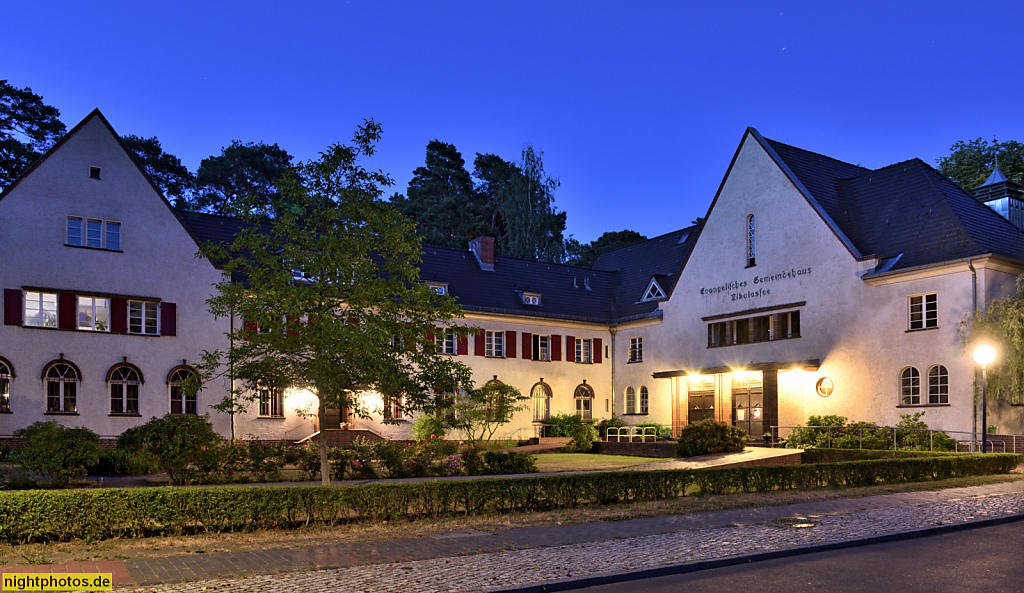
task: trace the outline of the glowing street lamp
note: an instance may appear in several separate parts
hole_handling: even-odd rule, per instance
[[[982,423],[981,452],[987,454],[987,401],[986,394],[987,372],[987,366],[993,363],[996,357],[996,351],[991,345],[982,343],[974,349],[974,358],[977,364],[982,365],[982,379],[981,386],[982,406],[981,425]]]

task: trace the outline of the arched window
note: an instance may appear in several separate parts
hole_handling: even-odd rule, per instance
[[[80,380],[80,374],[75,366],[71,363],[62,360],[51,362],[45,369],[43,378],[46,385],[47,405],[46,413],[60,414],[62,413],[73,414],[77,413],[77,387]]]
[[[949,390],[947,369],[942,365],[934,365],[928,371],[928,404],[948,404],[948,396]]]
[[[593,389],[584,382],[576,388],[574,394],[577,415],[584,419],[592,419],[592,403],[594,396]]]
[[[755,264],[755,216],[751,213],[747,218],[747,267],[753,267]]]
[[[0,413],[11,413],[10,404],[10,383],[13,376],[13,371],[9,362],[0,357]]]
[[[170,414],[198,415],[197,394],[201,387],[198,375],[190,366],[178,366],[168,374],[168,382],[170,397]]]
[[[647,414],[649,407],[649,395],[648,390],[645,386],[641,386],[639,392],[640,399],[639,404],[639,414]]]
[[[142,375],[138,368],[126,363],[112,367],[108,373],[107,380],[110,390],[110,415],[139,415],[139,396],[140,386],[143,382]]]
[[[920,392],[920,378],[919,371],[914,367],[907,367],[901,371],[900,377],[901,393],[901,397],[900,401],[901,405],[918,405],[921,403]]]
[[[633,387],[630,386],[626,388],[625,395],[625,414],[636,414],[636,395],[635,391]]]
[[[551,388],[541,380],[533,386],[531,390],[531,397],[533,405],[533,422],[541,422],[550,418],[550,402],[552,395]]]

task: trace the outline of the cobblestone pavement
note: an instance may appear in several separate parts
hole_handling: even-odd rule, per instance
[[[988,520],[1024,516],[1024,481],[976,487],[889,495],[733,511],[718,511],[616,522],[509,530],[493,534],[454,532],[423,538],[374,542],[377,552],[332,546],[310,549],[290,550],[306,558],[307,566],[323,565],[321,560],[349,567],[140,587],[135,591],[170,592],[332,591],[339,588],[354,592],[456,592],[499,591],[718,560],[825,545]],[[264,563],[285,560],[265,551]],[[236,574],[246,574],[245,563],[238,563]],[[265,565],[285,570],[290,563]],[[180,579],[196,578],[180,571]]]

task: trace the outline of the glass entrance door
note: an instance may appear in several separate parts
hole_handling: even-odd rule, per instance
[[[732,392],[732,425],[745,431],[755,439],[760,438],[763,433],[763,388],[760,373],[755,378],[733,379]]]

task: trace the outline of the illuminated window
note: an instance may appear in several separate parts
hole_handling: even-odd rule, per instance
[[[109,321],[110,317],[110,301],[106,298],[101,298],[77,296],[78,308],[78,321],[77,326],[79,330],[101,331],[106,332],[110,331]]]
[[[25,326],[56,328],[58,324],[58,298],[56,294],[27,291],[24,293],[25,303]]]

